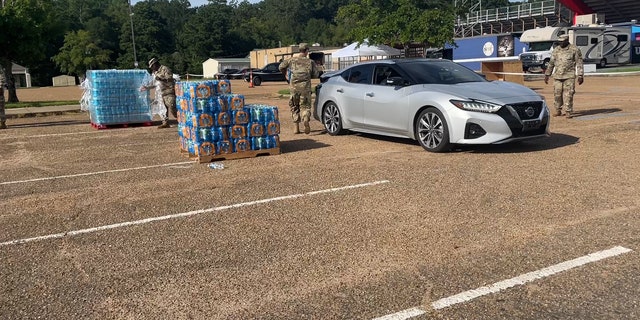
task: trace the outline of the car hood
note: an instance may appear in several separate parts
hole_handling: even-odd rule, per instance
[[[471,99],[480,100],[497,103],[511,103],[519,101],[534,100],[542,100],[539,94],[529,88],[512,82],[495,81],[489,82],[477,82],[463,83],[452,85],[425,85],[425,88],[429,87],[432,90],[448,94],[463,99]]]

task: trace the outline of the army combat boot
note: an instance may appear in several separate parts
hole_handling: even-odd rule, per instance
[[[554,117],[557,117],[562,115],[562,114],[561,110],[558,109],[557,108],[553,114]]]
[[[297,123],[294,123],[294,128],[293,133],[295,134],[299,134],[300,132],[299,123],[295,122]]]
[[[7,125],[6,125],[5,121],[0,121],[0,129],[7,129]]]
[[[170,126],[168,122],[168,120],[163,120],[162,124],[157,127],[158,129],[169,128],[170,128]]]
[[[304,124],[304,132],[305,134],[309,134],[310,132],[310,126],[308,121],[305,121]]]

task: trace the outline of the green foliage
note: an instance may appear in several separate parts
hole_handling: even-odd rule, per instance
[[[361,42],[367,41],[373,44],[389,44],[397,46],[407,45],[412,42],[416,42],[431,46],[442,46],[447,42],[452,42],[455,17],[455,8],[449,4],[437,1],[401,0],[365,0],[358,3],[353,3],[339,8],[337,18],[340,23],[354,26],[348,33],[352,39]]]
[[[130,0],[5,0],[5,4],[0,13],[0,61],[5,67],[13,61],[29,68],[36,83],[44,85],[61,72],[82,75],[87,68],[134,68],[137,60],[139,68],[145,68],[150,57],[156,57],[178,74],[202,74],[202,63],[209,58],[246,57],[251,50],[292,45],[302,42],[317,43],[323,46],[338,46],[358,40],[399,46],[418,43],[435,47],[452,42],[455,14],[467,13],[468,7],[454,8],[451,0],[263,0],[255,4],[244,0],[209,0],[207,4],[196,8],[190,7],[189,0],[141,0],[130,6]],[[508,5],[508,0],[482,0],[483,9]],[[87,52],[91,52],[92,57],[87,57]]]
[[[65,37],[64,44],[59,53],[52,58],[61,71],[71,75],[75,75],[83,79],[87,69],[101,69],[106,68],[110,59],[110,51],[106,49],[101,48],[97,37],[93,36],[90,32],[83,30],[69,32]]]
[[[196,13],[193,18],[187,21],[182,31],[179,35],[178,44],[181,53],[190,73],[201,73],[202,67],[202,63],[209,57],[223,57],[225,54],[223,47],[230,23],[231,8],[222,4],[209,4],[209,5],[196,8]]]

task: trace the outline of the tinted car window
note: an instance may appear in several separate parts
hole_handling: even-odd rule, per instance
[[[397,71],[395,69],[392,65],[377,65],[375,68],[374,75],[375,75],[373,84],[386,85],[387,85],[387,79],[394,78],[402,78],[401,74]]]
[[[427,63],[406,63],[402,65],[403,69],[420,84],[454,84],[468,82],[485,82],[486,80],[481,76],[475,72],[465,67],[446,60],[440,60]]]
[[[371,84],[371,77],[372,73],[373,65],[361,65],[350,68],[340,75],[347,81],[352,83]]]
[[[277,63],[273,63],[265,66],[264,70],[267,71],[278,71],[278,68],[279,64]]]

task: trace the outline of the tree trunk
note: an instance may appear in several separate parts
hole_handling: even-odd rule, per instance
[[[6,121],[5,110],[4,90],[4,86],[1,80],[0,83],[0,128],[4,127]]]
[[[6,117],[5,114],[5,109],[4,88],[4,77],[2,68],[0,66],[0,129],[5,128]]]

